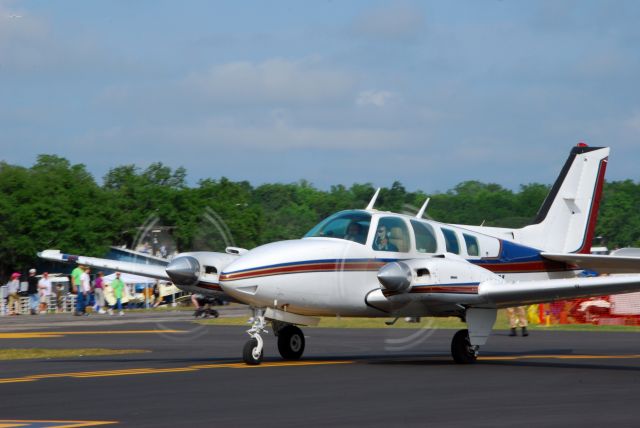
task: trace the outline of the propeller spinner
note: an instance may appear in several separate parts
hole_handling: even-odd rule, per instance
[[[169,276],[174,284],[179,285],[187,286],[196,284],[198,282],[200,274],[200,264],[195,257],[187,256],[180,256],[175,258],[167,265],[166,270],[167,275]]]

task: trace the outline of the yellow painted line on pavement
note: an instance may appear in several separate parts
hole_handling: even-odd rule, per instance
[[[19,427],[42,427],[44,423],[47,428],[73,428],[97,426],[102,425],[115,424],[119,421],[82,421],[60,420],[0,420],[0,428]]]
[[[291,367],[298,367],[324,365],[350,364],[354,362],[349,360],[340,360],[336,361],[294,361],[272,362],[266,362],[259,365],[250,366],[240,362],[232,363],[205,364],[182,367],[156,368],[134,368],[111,370],[59,373],[37,374],[14,378],[0,378],[0,384],[5,383],[32,382],[45,379],[58,378],[93,378],[115,376],[126,376],[150,374],[190,372],[206,369],[215,369],[226,368],[237,369],[260,368]]]
[[[123,330],[103,331],[97,330],[95,331],[75,331],[51,332],[47,331],[35,332],[20,332],[0,333],[0,339],[23,339],[46,338],[57,338],[69,335],[85,335],[126,334],[162,334],[185,333],[185,330]]]
[[[565,360],[608,359],[640,359],[640,354],[629,354],[627,355],[527,355],[505,356],[486,356],[477,358],[481,361],[523,360],[526,359],[560,359]]]

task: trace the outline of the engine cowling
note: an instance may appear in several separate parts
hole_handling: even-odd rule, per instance
[[[470,289],[477,291],[479,284],[486,281],[502,282],[503,279],[487,269],[477,266],[458,256],[448,254],[419,259],[414,259],[388,263],[381,268],[378,273],[378,281],[383,292],[386,297],[414,292],[428,293],[442,292],[468,294]]]
[[[400,261],[401,262],[392,262],[385,265],[380,269],[377,275],[378,280],[381,284],[381,288],[390,292],[399,293],[407,291],[413,281],[413,277],[411,267],[404,262]]]
[[[167,274],[174,284],[185,291],[194,291],[191,287],[211,288],[206,286],[217,285],[219,282],[219,273],[229,264],[238,258],[239,254],[232,254],[213,252],[190,252],[177,254],[170,262],[165,269]]]

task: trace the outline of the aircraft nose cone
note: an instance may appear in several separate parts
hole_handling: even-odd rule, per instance
[[[400,262],[392,262],[383,266],[379,271],[377,275],[378,280],[383,288],[389,291],[400,292],[407,290],[411,284],[412,280],[412,275],[411,268],[406,263]]]
[[[166,268],[166,272],[174,284],[179,285],[193,285],[198,281],[200,272],[200,264],[196,258],[189,256],[180,256],[171,261]]]

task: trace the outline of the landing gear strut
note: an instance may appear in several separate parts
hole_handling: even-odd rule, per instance
[[[245,345],[243,351],[243,359],[246,364],[251,365],[256,365],[260,364],[263,358],[263,348],[264,344],[260,333],[268,333],[266,329],[266,320],[268,319],[272,326],[274,332],[278,339],[278,349],[282,357],[286,360],[298,360],[302,357],[305,347],[305,338],[303,332],[297,325],[317,325],[319,319],[312,317],[295,314],[273,308],[253,308],[253,323],[251,328],[247,332],[251,338]]]
[[[277,331],[278,339],[278,349],[282,357],[286,360],[296,360],[300,359],[304,351],[305,345],[305,340],[304,335],[301,329],[293,325],[287,324]]]
[[[459,330],[454,336],[451,343],[451,351],[454,361],[459,364],[467,364],[474,363],[477,358],[479,346],[472,346],[469,337],[469,333],[467,329]]]
[[[252,327],[246,332],[252,337],[245,344],[243,351],[243,359],[246,364],[251,365],[256,365],[260,364],[263,358],[263,340],[260,335],[262,333],[268,333],[266,329],[266,324],[263,309],[254,309],[253,317],[254,321]]]

